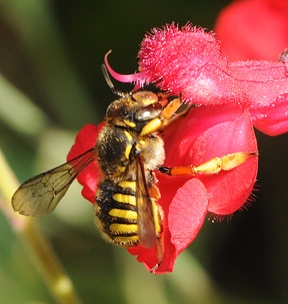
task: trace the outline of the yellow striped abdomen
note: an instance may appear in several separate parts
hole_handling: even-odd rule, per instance
[[[138,230],[137,221],[136,200],[135,195],[136,181],[127,181],[117,184],[107,179],[99,184],[96,197],[96,202],[95,213],[98,220],[98,226],[103,233],[105,238],[119,246],[130,247],[137,246],[139,242],[137,232]]]

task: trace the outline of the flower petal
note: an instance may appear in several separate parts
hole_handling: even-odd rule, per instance
[[[98,135],[101,129],[105,125],[102,122],[98,127],[92,124],[86,125],[80,130],[76,137],[75,142],[70,151],[67,157],[67,161],[68,161],[82,154],[88,150],[95,146]],[[97,185],[101,177],[101,172],[96,161],[90,164],[79,174],[77,178],[79,183],[83,186],[82,194],[84,198],[85,198],[94,204],[95,202],[96,193],[97,189]]]
[[[171,237],[169,231],[170,230],[165,230],[164,237],[164,249],[165,247],[164,258],[162,264],[155,272],[157,274],[165,273],[174,271],[173,270],[174,264],[177,257],[175,247],[170,241]],[[151,249],[147,248],[143,248],[140,244],[136,247],[130,248],[129,247],[128,252],[133,255],[138,255],[137,260],[138,261],[144,264],[147,269],[147,270],[152,271],[151,270],[157,263],[157,250],[155,245],[155,247]]]
[[[175,95],[182,95],[185,100],[201,104],[219,104],[225,102],[241,102],[241,99],[237,97],[240,92],[235,93],[237,90],[234,83],[234,79],[227,69],[227,61],[220,49],[220,43],[217,41],[212,33],[206,33],[203,29],[194,27],[189,24],[180,29],[173,24],[166,26],[163,30],[153,29],[151,34],[146,36],[141,45],[141,49],[138,54],[140,71],[145,74],[149,81],[154,82],[163,90],[169,91]],[[234,91],[230,90],[234,87]]]
[[[228,105],[193,108],[185,119],[179,123],[177,127],[167,133],[164,139],[166,152],[166,158],[165,165],[170,166],[188,166],[192,164],[197,166],[206,162],[215,157],[220,157],[230,153],[239,152],[253,152],[257,151],[257,145],[249,114],[246,109],[243,111],[240,107],[226,104]],[[255,180],[257,172],[257,157],[253,157],[240,166],[228,172],[221,172],[217,175],[198,177],[204,184],[208,192],[209,202],[208,211],[219,214],[229,214],[240,208],[245,202],[251,193]],[[180,187],[190,177],[185,177],[185,180],[175,179],[175,186]],[[179,152],[175,150],[175,146],[179,147]],[[159,178],[160,186],[162,180]]]
[[[255,181],[257,173],[258,161],[258,157],[254,157],[247,160],[241,165],[230,171],[221,171],[218,175],[204,176],[201,179],[208,192],[209,202],[208,211],[216,214],[225,215],[230,214],[241,208],[248,198],[252,191]],[[201,135],[193,145],[194,152],[194,156],[198,161],[205,162],[213,155],[223,156],[230,153],[241,152],[257,152],[257,144],[250,117],[248,111],[244,111],[242,115],[237,118],[233,121],[220,123],[211,128]],[[205,142],[205,153],[202,152],[203,146]],[[200,154],[198,158],[196,150]]]
[[[251,61],[247,62],[235,62],[230,64],[230,67],[238,81],[238,83],[242,91],[248,95],[251,103],[249,109],[254,126],[263,132],[269,135],[278,135],[288,131],[288,64],[284,62],[278,62]]]
[[[206,214],[207,214],[208,202],[207,190],[201,181],[195,178],[189,180],[180,188],[179,188],[170,205],[168,217],[168,227],[171,234],[171,243],[176,247],[176,257],[194,240],[203,224]]]
[[[107,68],[112,77],[120,82],[129,83],[136,82],[138,88],[144,85],[148,80],[144,73],[125,74],[120,74],[114,71],[111,67],[108,62],[108,56],[111,52],[111,50],[105,54],[104,61]]]
[[[163,207],[165,216],[164,221],[164,258],[162,264],[155,272],[156,274],[171,272],[173,271],[174,264],[177,257],[194,239],[202,226],[207,212],[208,201],[207,192],[203,184],[198,179],[193,179],[187,181],[182,187],[178,189],[170,205],[171,198],[168,192],[162,192],[162,197],[159,203]],[[134,248],[128,249],[129,252],[134,255],[138,255],[137,260],[143,263],[150,272],[157,262],[156,253],[156,247],[152,249],[146,249],[140,245]],[[163,177],[166,181],[161,188],[169,188],[174,182],[174,177]]]
[[[279,96],[273,104],[269,106],[256,108],[252,108],[250,111],[253,121],[253,125],[262,132],[268,135],[273,136],[282,134],[288,131],[288,93]]]
[[[141,72],[145,74],[149,81],[154,82],[163,90],[168,90],[171,94],[178,95],[182,94],[183,99],[197,104],[212,105],[227,103],[241,104],[246,107],[250,107],[252,112],[264,115],[271,112],[269,108],[281,97],[281,102],[286,102],[286,96],[288,92],[288,64],[284,62],[253,61],[228,63],[220,48],[220,44],[211,33],[204,32],[204,30],[188,25],[180,29],[173,24],[161,30],[154,29],[151,35],[147,35],[141,45],[141,49],[139,53],[139,64]],[[258,120],[260,115],[256,115]],[[261,113],[262,108],[264,113]]]

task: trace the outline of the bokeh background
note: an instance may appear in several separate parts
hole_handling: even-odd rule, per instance
[[[152,28],[161,26],[174,21],[182,26],[189,21],[206,28],[213,29],[218,13],[231,1],[201,0],[186,1],[182,0],[150,1],[125,0],[119,1],[77,0],[0,0],[0,144],[8,162],[21,182],[36,174],[63,163],[79,129],[87,123],[101,123],[107,106],[114,98],[103,77],[101,70],[104,54],[112,48],[109,63],[118,73],[133,73],[137,68],[137,53],[144,34]],[[76,182],[54,213],[38,220],[41,229],[51,242],[74,283],[83,303],[217,303],[287,303],[288,295],[288,171],[288,136],[282,135],[274,138],[263,135],[256,131],[260,152],[258,181],[254,192],[255,200],[246,212],[237,212],[229,222],[216,223],[206,220],[202,229],[194,242],[178,257],[173,274],[152,275],[123,249],[104,243],[94,226],[93,206],[81,197],[81,188]],[[8,304],[39,303],[54,303],[26,248],[14,234],[5,216],[0,212],[0,303]],[[131,85],[114,82],[117,88],[126,91],[131,90]]]

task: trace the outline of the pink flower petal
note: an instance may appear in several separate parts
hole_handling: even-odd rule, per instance
[[[153,29],[151,34],[146,36],[143,41],[138,56],[140,58],[139,65],[141,72],[144,73],[151,82],[155,82],[162,90],[166,90],[175,95],[181,94],[185,100],[201,104],[219,104],[225,102],[243,102],[238,96],[241,92],[237,90],[233,76],[227,68],[227,61],[220,49],[220,43],[217,41],[212,33],[206,33],[203,29],[194,27],[189,24],[180,29],[173,24],[166,26],[163,30]]]
[[[225,215],[233,213],[242,207],[249,197],[252,191],[257,174],[258,160],[256,156],[247,160],[240,166],[230,171],[223,171],[216,175],[206,176],[200,177],[208,192],[209,202],[208,211],[216,214]],[[235,119],[234,121],[226,122],[216,125],[202,134],[193,145],[195,161],[202,163],[210,159],[212,155],[217,156],[222,156],[230,153],[241,152],[257,152],[257,144],[249,113],[245,110],[242,115]],[[205,147],[204,152],[202,147]]]
[[[215,157],[220,157],[230,153],[239,152],[253,152],[257,151],[257,145],[249,113],[238,106],[228,105],[193,108],[185,119],[179,123],[177,127],[167,133],[164,139],[165,143],[166,155],[165,166],[188,166],[192,164],[197,166]],[[257,157],[248,160],[240,166],[228,172],[221,172],[217,175],[205,177],[203,176],[197,176],[204,184],[208,192],[209,202],[208,211],[220,214],[229,214],[240,208],[245,202],[251,193],[255,180],[257,172]],[[174,187],[180,188],[190,177],[176,178],[174,184],[166,188],[168,192],[174,191]],[[162,179],[159,175],[160,189],[161,190]],[[175,150],[175,146],[180,148]]]
[[[164,257],[162,264],[155,272],[157,274],[165,273],[174,271],[173,270],[174,264],[177,257],[175,247],[171,242],[171,236],[169,232],[169,230],[165,229],[164,236],[164,246],[165,250]],[[151,270],[157,263],[157,254],[156,245],[155,247],[151,249],[147,248],[143,248],[140,244],[136,247],[128,249],[128,252],[133,255],[138,255],[137,260],[139,262],[143,263],[148,270],[151,271]]]
[[[174,245],[176,249],[176,255],[178,256],[182,250],[183,250],[194,240],[202,226],[206,215],[207,214],[208,202],[207,190],[200,180],[194,178],[189,180],[180,188],[179,188],[170,205],[168,217],[168,225],[171,236],[171,241]]]
[[[251,108],[255,109],[269,106],[273,107],[273,102],[280,96],[288,92],[288,65],[282,62],[253,61],[241,62],[234,62],[229,64],[229,68],[233,73],[242,91],[249,97],[251,104]]]
[[[254,109],[253,107],[250,111],[253,120],[253,124],[257,129],[266,134],[272,136],[279,135],[284,133],[288,131],[288,93],[285,93],[277,98],[275,102],[270,106],[259,108]]]
[[[127,83],[131,83],[135,82],[136,83],[138,88],[142,86],[147,82],[149,82],[147,76],[145,76],[145,73],[124,74],[120,74],[114,71],[111,67],[108,62],[108,56],[111,52],[111,50],[108,52],[107,52],[104,58],[104,61],[107,68],[109,72],[112,76],[115,79],[121,82]]]
[[[228,63],[220,48],[220,44],[211,33],[206,33],[202,29],[198,29],[189,25],[179,29],[173,24],[161,30],[154,29],[151,35],[146,36],[141,45],[141,49],[139,53],[139,65],[142,73],[146,74],[150,82],[154,82],[163,90],[167,90],[176,95],[182,95],[185,100],[201,104],[213,104],[232,103],[257,106],[269,105],[269,103],[273,103],[277,97],[288,91],[288,76],[287,67],[285,63],[252,62]]]
[[[234,72],[242,91],[249,95],[251,104],[249,108],[254,126],[263,132],[269,135],[278,135],[288,131],[288,65],[283,62],[274,63],[270,62],[252,61],[247,62],[235,62],[230,64],[230,68]]]
[[[213,105],[226,103],[241,104],[250,109],[254,125],[267,134],[274,135],[286,132],[288,124],[287,120],[288,86],[288,65],[284,62],[253,61],[228,63],[220,48],[220,44],[211,33],[204,32],[204,30],[188,25],[180,29],[173,24],[161,30],[157,29],[152,30],[152,34],[146,36],[141,45],[139,66],[142,72],[148,77],[149,81],[154,82],[163,90],[167,90],[176,95],[182,94],[184,100],[200,104]]]
[[[163,198],[158,202],[163,206],[165,216],[164,231],[164,240],[165,252],[163,261],[161,266],[157,269],[155,273],[159,274],[173,271],[174,264],[177,257],[195,238],[203,224],[207,211],[208,201],[207,192],[203,184],[198,179],[193,179],[187,181],[182,187],[177,190],[175,195],[172,200],[171,205],[167,204],[166,199],[168,195],[164,191]],[[149,271],[157,264],[156,251],[156,247],[152,249],[146,249],[139,245],[139,246],[127,250],[134,255],[138,255],[137,260],[143,263]],[[168,181],[163,187],[168,187],[174,183],[174,177],[165,177]]]

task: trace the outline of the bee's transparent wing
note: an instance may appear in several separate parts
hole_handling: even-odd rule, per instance
[[[81,171],[86,167],[94,160],[96,156],[94,148],[87,151],[83,154],[58,167],[38,175],[28,180],[21,185],[12,197],[12,205],[13,209],[23,215],[32,216],[42,216],[51,212],[55,209],[61,199],[65,194],[71,184]]]
[[[139,241],[143,247],[147,248],[151,248],[155,245],[157,236],[156,235],[153,207],[149,194],[145,174],[143,156],[139,155],[136,159],[136,202],[137,210],[138,218],[137,216],[138,229],[138,233]]]

